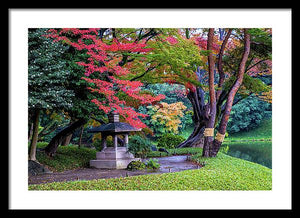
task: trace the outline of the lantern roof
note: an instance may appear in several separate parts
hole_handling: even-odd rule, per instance
[[[93,133],[103,132],[108,133],[119,133],[126,132],[141,131],[141,129],[134,128],[134,127],[127,123],[119,122],[119,114],[115,112],[110,112],[112,113],[108,114],[109,122],[108,124],[104,124],[100,126],[95,127],[89,130],[88,131],[88,132]]]
[[[93,133],[101,132],[112,133],[131,132],[136,131],[141,131],[141,129],[137,129],[130,125],[131,124],[120,122],[114,122],[116,123],[112,123],[104,124],[100,126],[95,127],[89,130],[88,131],[88,132]]]

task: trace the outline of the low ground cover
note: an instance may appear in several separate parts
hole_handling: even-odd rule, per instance
[[[272,169],[256,163],[230,156],[220,151],[216,158],[204,158],[201,156],[202,152],[202,148],[181,148],[179,149],[167,149],[169,153],[158,151],[152,151],[147,154],[146,158],[160,157],[174,155],[180,155],[191,154],[190,159],[204,167],[197,169],[171,173],[146,175],[130,177],[123,177],[112,179],[104,179],[84,181],[56,182],[37,185],[29,185],[29,190],[272,190]],[[86,148],[79,148],[75,145],[60,146],[55,157],[49,158],[41,152],[37,152],[37,157],[40,163],[44,164],[54,171],[62,171],[72,169],[87,167],[90,160],[95,158],[97,150]],[[263,125],[252,131],[236,134],[229,137],[224,143],[226,145],[245,147],[240,141],[240,139],[247,140],[252,150],[257,147],[265,150],[264,145],[271,149],[269,138],[271,141],[271,120],[263,122]],[[39,143],[37,147],[41,148],[48,143]],[[266,141],[264,142],[252,142],[252,139]],[[240,142],[233,142],[235,140]]]
[[[55,156],[51,157],[47,156],[44,152],[38,151],[37,154],[37,159],[41,164],[46,165],[49,169],[50,170],[54,172],[61,172],[67,170],[75,169],[80,168],[87,167],[89,166],[89,162],[91,159],[95,159],[97,151],[95,149],[91,149],[83,147],[79,149],[77,145],[70,145],[66,146],[60,146],[57,151]],[[43,142],[39,142],[37,145],[38,149],[44,148],[49,143]]]
[[[205,158],[201,157],[201,152],[192,156],[192,160],[206,166],[199,169],[170,173],[146,175],[130,177],[123,177],[111,179],[104,179],[84,181],[57,182],[37,185],[29,185],[29,190],[272,190],[272,170],[261,165],[244,160],[228,156],[220,152],[216,158]]]

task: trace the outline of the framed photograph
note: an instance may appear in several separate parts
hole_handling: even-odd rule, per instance
[[[292,143],[291,138],[292,46],[292,9],[136,9],[9,9],[9,209],[210,209],[292,209]]]

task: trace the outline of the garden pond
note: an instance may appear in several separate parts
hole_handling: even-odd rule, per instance
[[[272,142],[270,141],[248,141],[246,142],[224,142],[222,149],[227,150],[227,155],[243,159],[249,161],[257,163],[272,169]]]

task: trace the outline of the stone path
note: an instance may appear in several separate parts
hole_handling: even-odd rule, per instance
[[[83,180],[102,179],[109,178],[114,178],[130,176],[134,176],[148,174],[153,174],[174,172],[186,170],[191,169],[197,169],[200,167],[194,163],[187,160],[188,155],[181,155],[179,156],[161,157],[157,158],[160,165],[160,169],[156,171],[143,170],[137,171],[130,171],[123,169],[116,170],[88,168],[72,170],[61,172],[47,174],[32,176],[28,176],[28,184],[36,184],[54,182],[70,181]]]

